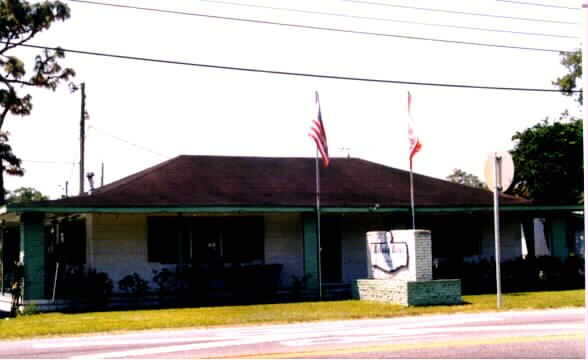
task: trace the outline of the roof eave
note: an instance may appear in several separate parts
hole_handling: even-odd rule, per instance
[[[30,206],[20,207],[16,205],[9,205],[0,209],[0,214],[37,212],[48,213],[165,213],[272,213],[289,213],[314,212],[316,207],[308,206],[180,206],[158,207],[95,207],[41,206]],[[507,212],[537,212],[580,211],[584,210],[584,205],[546,205],[518,204],[516,205],[502,205],[499,210]],[[322,213],[401,213],[409,212],[410,207],[348,207],[327,206],[320,209]],[[428,206],[424,207],[415,207],[415,213],[447,213],[470,212],[487,212],[493,210],[493,206],[461,206],[449,207]]]

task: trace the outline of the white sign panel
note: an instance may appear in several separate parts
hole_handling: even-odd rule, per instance
[[[498,186],[498,192],[505,192],[510,186],[514,177],[514,165],[512,157],[508,152],[501,152],[499,153],[490,153],[485,163],[485,179],[488,186],[491,191],[495,191],[497,184]],[[495,168],[497,172],[495,175]]]
[[[368,254],[368,274],[369,278],[378,279],[385,279],[390,278],[393,273],[408,266],[408,245],[405,243],[397,243],[393,242],[393,238],[391,232],[367,232]]]

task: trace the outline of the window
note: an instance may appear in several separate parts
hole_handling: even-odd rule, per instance
[[[52,223],[49,227],[46,227],[46,236],[48,240],[48,255],[54,261],[64,264],[77,265],[81,265],[86,263],[86,223],[84,219],[75,218],[73,219],[66,218]]]
[[[166,264],[193,263],[238,262],[263,261],[264,253],[264,227],[263,216],[203,217],[155,217],[148,217],[148,261]]]
[[[180,231],[178,218],[174,217],[148,217],[148,262],[159,262],[163,264],[173,264],[178,263],[179,241]]]
[[[465,214],[460,216],[454,215],[434,215],[424,219],[420,223],[423,228],[427,228],[431,230],[432,244],[432,254],[433,258],[460,259],[464,257],[479,256],[481,252],[482,240],[482,225],[481,218],[469,214]]]
[[[263,260],[264,250],[264,225],[262,217],[238,217],[226,218],[223,225],[221,233],[223,253],[223,257],[229,261],[246,261]]]

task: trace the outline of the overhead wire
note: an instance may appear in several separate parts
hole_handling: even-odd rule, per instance
[[[572,7],[557,5],[540,3],[536,3],[520,1],[510,0],[497,0],[495,1],[510,3],[522,5],[535,6],[543,7],[556,8],[570,10],[579,10],[582,8],[578,7]]]
[[[170,157],[153,150],[142,145],[139,145],[131,142],[118,136],[114,135],[103,130],[92,125],[89,125],[87,128],[96,130],[104,135],[119,141],[128,145],[132,146],[141,150],[146,151],[163,158],[168,158]]]
[[[223,0],[198,0],[198,1],[210,3],[220,4],[243,7],[257,8],[276,11],[318,15],[337,17],[353,19],[400,23],[404,24],[415,25],[438,27],[466,30],[505,33],[520,35],[562,38],[578,39],[578,36],[542,33],[537,33],[488,28],[474,27],[448,24],[430,23],[398,19],[352,15],[347,14],[290,8],[283,8],[256,4],[240,3]]]
[[[478,42],[423,37],[386,33],[371,32],[337,28],[316,26],[251,19],[245,18],[223,16],[181,11],[142,7],[136,6],[99,2],[88,0],[69,0],[70,2],[87,4],[110,7],[121,8],[152,12],[179,15],[200,17],[212,19],[251,23],[314,30],[344,33],[369,36],[396,38],[410,40],[414,40],[454,44],[470,46],[474,46],[500,48],[515,50],[562,53],[571,53],[576,50],[553,49],[530,47]]]
[[[122,59],[147,62],[188,66],[247,72],[302,77],[366,82],[408,85],[445,87],[490,90],[518,91],[535,92],[554,92],[561,93],[560,89],[531,88],[494,86],[442,83],[407,81],[357,77],[294,72],[252,68],[207,64],[161,59],[105,53],[92,51],[87,51],[27,44],[21,44],[22,47],[51,50],[55,50],[59,49],[64,52]],[[583,90],[572,90],[573,93],[580,92]]]
[[[66,165],[68,166],[72,164],[72,162],[55,161],[41,160],[34,160],[22,159],[22,162],[29,163],[47,164],[58,165]],[[73,162],[74,164],[76,163],[74,162]]]
[[[459,15],[472,16],[495,18],[501,19],[521,21],[548,23],[567,25],[578,25],[578,22],[563,21],[559,20],[543,19],[520,17],[473,12],[433,8],[428,8],[405,5],[386,3],[376,1],[358,0],[337,0],[339,1],[358,4],[389,7],[395,8],[416,10],[430,12],[442,13]]]

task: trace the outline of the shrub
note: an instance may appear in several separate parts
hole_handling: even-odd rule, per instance
[[[564,263],[559,258],[551,256],[543,256],[535,258],[518,258],[502,262],[501,267],[501,283],[503,292],[514,292],[548,290],[578,289],[584,287],[584,259],[574,256],[569,256]],[[491,293],[496,291],[496,269],[494,259],[475,262],[466,262],[457,260],[440,262],[434,269],[434,279],[453,278],[458,278],[462,280],[462,293],[467,294]]]
[[[112,281],[106,273],[100,272],[93,268],[87,268],[82,265],[70,265],[65,267],[62,280],[60,281],[61,287],[58,283],[58,293],[61,297],[65,297],[87,303],[92,306],[101,306],[106,304],[112,294],[113,286]]]
[[[291,296],[295,298],[296,299],[301,298],[304,292],[304,291],[308,289],[308,283],[312,278],[312,274],[308,273],[307,273],[300,277],[293,275],[291,276],[292,282],[291,288],[290,291]]]
[[[18,312],[19,317],[20,316],[28,316],[38,314],[39,312],[35,304],[33,303],[34,304],[27,305],[23,307],[22,306]]]
[[[183,300],[193,303],[197,303],[202,300],[206,293],[206,289],[208,282],[206,272],[200,266],[186,265],[181,265],[176,268],[175,278],[176,282],[175,286],[178,293],[181,293]],[[173,284],[170,284],[171,287]]]
[[[157,284],[159,289],[159,293],[162,294],[170,293],[177,288],[177,277],[175,273],[170,271],[166,268],[164,268],[159,271],[153,269],[153,282]]]
[[[113,282],[105,272],[98,272],[94,269],[88,269],[84,275],[84,284],[81,290],[83,295],[82,296],[89,304],[101,306],[106,304],[112,293],[113,287]]]
[[[148,282],[142,278],[139,274],[135,273],[126,276],[118,282],[118,286],[120,290],[127,293],[137,297],[145,295],[148,292],[149,288]]]

